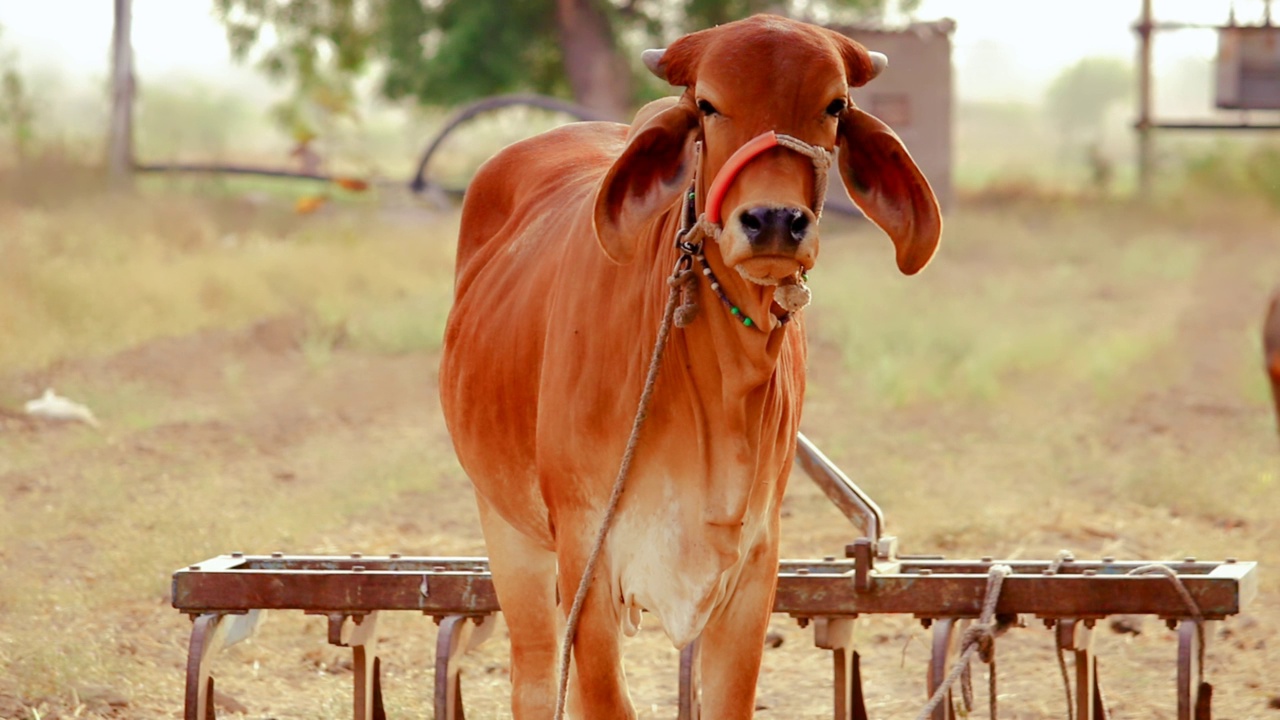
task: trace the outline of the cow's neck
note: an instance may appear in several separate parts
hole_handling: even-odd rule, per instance
[[[699,357],[714,357],[716,380],[726,398],[746,396],[759,390],[770,383],[774,376],[789,333],[797,330],[780,324],[776,316],[782,312],[773,303],[774,287],[751,283],[723,262],[714,240],[706,239],[703,249],[706,260],[727,298],[740,310],[741,315],[734,315],[711,286],[711,281],[695,263],[698,312],[694,321],[680,332],[689,353]],[[678,213],[670,217],[664,237],[673,238],[678,219]],[[751,317],[753,326],[744,325],[742,317]],[[671,263],[659,263],[664,267],[670,268]],[[697,363],[696,367],[706,367],[706,363]],[[675,254],[672,250],[671,259],[674,264]]]

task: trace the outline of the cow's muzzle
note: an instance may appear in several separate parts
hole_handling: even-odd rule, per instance
[[[707,194],[705,218],[713,224],[721,223],[722,204],[730,186],[749,162],[770,149],[780,147],[805,155],[811,160],[814,170],[814,195],[812,208],[773,204],[754,205],[736,208],[724,222],[724,233],[720,236],[723,259],[746,279],[759,284],[774,285],[786,278],[813,268],[817,253],[817,227],[825,200],[828,172],[833,158],[830,151],[795,138],[769,131],[749,141],[731,156],[714,179]]]

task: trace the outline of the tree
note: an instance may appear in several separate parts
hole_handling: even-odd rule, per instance
[[[349,102],[352,78],[374,66],[381,74],[380,92],[390,98],[413,98],[428,105],[450,105],[493,94],[525,90],[564,96],[612,117],[624,118],[643,91],[631,52],[640,44],[659,46],[681,33],[765,11],[777,11],[819,20],[852,20],[881,15],[891,8],[909,12],[919,0],[665,0],[214,0],[234,51],[240,59],[256,53],[267,73],[293,83],[296,98],[325,95],[336,101]]]
[[[1082,59],[1059,74],[1047,90],[1045,108],[1051,119],[1069,142],[1092,135],[1095,141],[1100,133],[1107,113],[1119,102],[1131,97],[1133,89],[1133,70],[1129,63],[1120,59],[1105,57],[1091,57]]]

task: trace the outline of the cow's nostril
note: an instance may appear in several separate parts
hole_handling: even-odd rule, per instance
[[[740,216],[739,221],[743,228],[749,236],[755,236],[763,229],[763,221],[750,211],[744,211]]]
[[[790,223],[790,232],[793,239],[797,241],[801,241],[805,238],[810,222],[809,216],[795,209],[794,215]]]

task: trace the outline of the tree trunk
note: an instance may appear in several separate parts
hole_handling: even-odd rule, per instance
[[[618,53],[608,20],[598,0],[557,0],[557,22],[567,77],[576,101],[580,104],[612,118],[626,121],[631,115],[631,77],[627,63]]]
[[[114,187],[128,187],[131,182],[133,158],[133,110],[135,86],[131,40],[131,10],[132,0],[114,0],[114,27],[112,49],[112,97],[107,158],[109,180]]]

